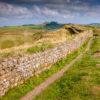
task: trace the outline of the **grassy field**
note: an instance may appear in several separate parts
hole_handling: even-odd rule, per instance
[[[98,35],[96,38],[94,38],[93,44],[90,50],[85,54],[84,55],[82,59],[75,64],[74,65],[69,71],[65,73],[65,75],[60,79],[50,86],[38,96],[37,95],[36,100],[100,100],[100,55],[99,56],[99,58],[97,55],[96,59],[94,56],[96,52],[99,52],[99,54],[100,54],[100,38]]]
[[[0,28],[0,48],[1,50],[14,47],[17,47],[21,45],[31,45],[40,43],[47,42],[54,43],[54,41],[58,41],[56,42],[59,43],[61,39],[62,43],[63,41],[64,36],[66,40],[67,37],[65,35],[66,35],[66,31],[63,36],[63,32],[62,35],[59,31],[58,34],[54,31],[53,33],[53,31],[51,32],[50,30],[38,29],[31,28],[27,26],[28,27],[24,26],[19,26],[21,27],[10,27]],[[71,34],[67,35],[70,36],[70,35]]]
[[[4,27],[0,27],[0,49],[4,49],[14,47],[16,47],[20,45],[27,44],[34,44],[34,42],[39,40],[39,39],[43,38],[44,32],[45,34],[49,31],[51,30],[48,30],[45,26],[41,25],[24,25],[22,26],[12,26]]]
[[[71,39],[76,36],[77,33],[72,35],[73,34],[69,31],[70,30],[64,27],[60,28],[54,30],[54,29],[49,30],[47,29],[42,25],[25,25],[23,26],[17,26],[1,27],[0,30],[0,50],[14,47],[19,47],[17,46],[28,44],[26,45],[32,44],[45,42],[56,43],[63,42],[67,40]],[[78,29],[79,27],[79,31],[81,28],[83,31],[84,27],[82,26],[75,26],[77,25],[73,26],[77,28],[74,29]],[[71,27],[72,29],[72,26],[68,26],[68,25],[65,27]]]
[[[31,26],[16,26],[4,27],[0,28],[0,59],[6,58],[11,56],[13,57],[23,54],[23,55],[27,53],[34,53],[46,50],[62,42],[66,41],[70,41],[74,38],[80,34],[73,34],[73,35],[66,29],[64,27],[60,29],[56,30],[48,30],[44,28],[39,28],[42,26],[33,26],[29,25]]]
[[[23,26],[17,27],[19,26],[16,26],[12,27],[6,27],[0,28],[0,49],[4,49],[9,48],[16,46],[22,45],[23,44],[27,44],[31,43],[31,45],[34,41],[34,34],[39,33],[37,32],[41,32],[41,29],[37,28],[37,29],[31,26]]]
[[[36,86],[40,84],[53,74],[57,72],[63,68],[66,64],[67,63],[69,63],[71,61],[83,51],[84,51],[84,50],[86,47],[88,41],[86,41],[78,50],[68,55],[66,58],[62,59],[53,65],[50,69],[45,71],[41,74],[39,76],[35,76],[28,79],[25,83],[14,88],[9,90],[3,98],[0,99],[3,100],[19,100],[20,98],[21,97],[27,93],[28,92],[35,88]]]
[[[43,35],[46,34],[47,30],[40,28],[43,26],[33,25],[35,26],[31,25],[33,26],[16,26],[4,27],[0,28],[0,59],[9,57],[10,56],[17,56],[21,54],[32,53],[34,53],[42,51],[52,47],[52,44],[49,42],[45,42],[44,44],[44,41],[38,42],[37,41],[42,38],[43,38]]]

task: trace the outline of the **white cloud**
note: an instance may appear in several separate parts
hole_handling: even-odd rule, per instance
[[[67,20],[81,17],[89,17],[91,18],[100,17],[100,6],[91,6],[91,7],[87,4],[84,3],[80,5],[77,3],[80,3],[80,0],[76,0],[76,4],[75,5],[71,4],[73,5],[69,5],[67,4],[71,2],[71,0],[66,0],[67,3],[63,4],[61,3],[62,4],[57,5],[59,4],[47,4],[44,6],[40,6],[34,5],[29,7],[31,8],[27,8],[26,6],[22,6],[11,4],[0,2],[0,15],[2,22],[5,19],[10,18],[15,19],[13,18],[18,19],[42,19],[42,17],[46,17],[45,18],[47,17],[49,20],[49,18],[53,18],[55,20],[60,19]],[[57,0],[59,1],[60,4],[61,0]],[[62,1],[65,2],[65,0]],[[37,0],[32,0],[35,1]],[[82,16],[81,15],[82,13]]]
[[[67,0],[67,3],[70,3],[71,0]]]
[[[18,6],[5,3],[1,2],[0,3],[0,15],[5,16],[12,16],[16,15],[14,16],[23,15],[30,14],[32,12],[28,11],[30,10],[25,7],[22,7]]]
[[[44,7],[41,11],[44,15],[49,15],[54,16],[59,14],[59,12],[55,10],[52,10],[48,8]]]
[[[34,19],[42,18],[44,15],[44,17],[49,19],[50,17],[50,19],[53,18],[54,20],[59,19],[72,19],[77,16],[75,15],[77,14],[70,12],[72,11],[70,11],[66,9],[57,9],[51,8],[47,6],[41,7],[34,5],[32,6],[34,7],[29,8],[16,5],[4,3],[0,2],[0,15],[5,16],[3,17],[7,17],[5,19],[9,18],[14,19],[12,18],[17,19],[27,19],[34,18],[32,19],[36,18]]]

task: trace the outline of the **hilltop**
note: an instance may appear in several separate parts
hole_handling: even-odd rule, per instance
[[[0,52],[1,58],[6,57],[8,57],[10,55],[22,54],[38,52],[43,51],[47,49],[51,48],[61,43],[66,41],[70,41],[82,32],[88,29],[84,26],[71,24],[62,25],[64,24],[59,24],[55,22],[49,22],[51,23],[46,23],[38,26],[37,24],[37,26],[31,25],[28,26],[28,25],[21,26],[7,27],[0,28]],[[40,26],[44,26],[43,25],[49,28],[44,29],[46,28],[40,28]],[[55,28],[54,26],[55,24]]]

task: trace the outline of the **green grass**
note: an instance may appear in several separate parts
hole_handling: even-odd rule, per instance
[[[100,68],[99,68],[96,66],[97,62],[95,58],[93,58],[93,53],[94,51],[98,51],[100,48],[97,47],[100,46],[100,42],[96,42],[99,41],[100,41],[100,37],[96,37],[95,39],[94,37],[94,41],[92,46],[90,50],[85,54],[84,55],[82,59],[76,63],[74,65],[69,71],[64,74],[64,76],[53,84],[51,85],[44,91],[38,96],[37,95],[36,100],[100,100],[100,77],[99,79],[100,75]]]
[[[65,65],[71,61],[83,51],[84,51],[84,50],[86,47],[88,41],[87,41],[83,44],[85,45],[83,45],[76,51],[68,55],[66,58],[62,59],[53,65],[52,66],[50,69],[45,71],[38,76],[34,76],[30,78],[26,81],[25,82],[25,83],[14,88],[9,90],[5,95],[5,96],[2,97],[1,100],[19,100],[20,98],[21,97],[25,95],[25,94],[33,89],[38,85],[40,84],[53,74],[57,72],[62,69]]]
[[[42,52],[48,49],[53,48],[53,45],[48,43],[43,43],[42,45],[38,45],[33,47],[31,47],[27,49],[27,53],[31,53],[29,54],[33,53]]]
[[[100,51],[100,36],[96,36],[94,39],[92,51],[94,53],[98,51]]]
[[[29,29],[44,29],[44,26],[40,25],[25,25],[21,26],[12,26],[0,27],[0,29],[26,29],[24,28]]]
[[[13,55],[13,52],[8,52],[10,53],[4,52],[6,53],[0,53],[0,59],[5,58],[6,58]]]

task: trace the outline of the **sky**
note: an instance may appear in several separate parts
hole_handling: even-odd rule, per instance
[[[60,23],[76,23],[81,24],[96,23],[100,23],[100,0],[0,0],[0,26],[6,26],[10,25],[11,26],[15,25],[32,24],[40,24],[45,22],[56,21]]]

